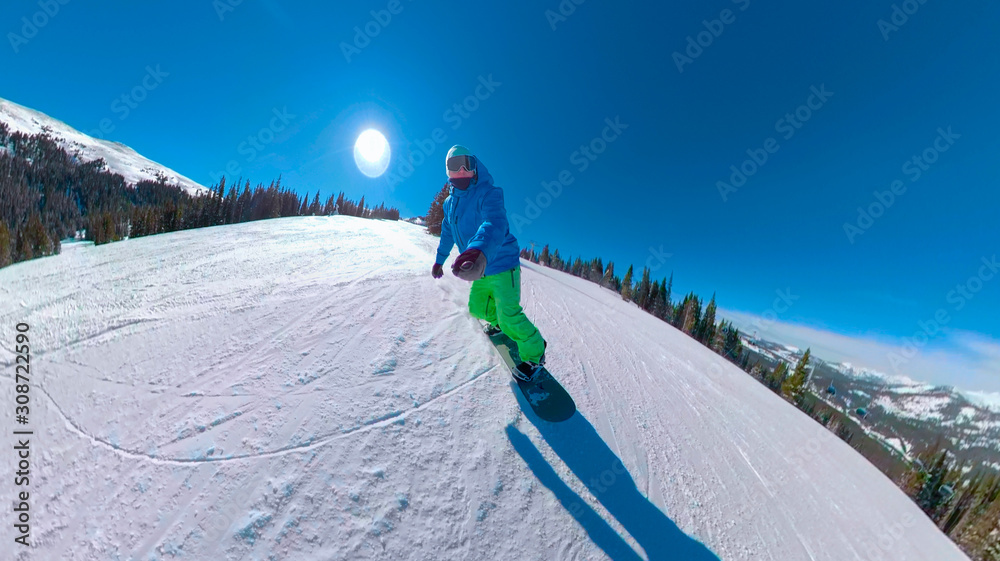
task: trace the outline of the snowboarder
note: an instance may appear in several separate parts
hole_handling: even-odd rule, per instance
[[[450,196],[443,203],[444,216],[436,259],[431,271],[435,280],[444,276],[443,266],[455,243],[461,252],[451,269],[455,276],[472,283],[469,300],[470,314],[489,323],[485,332],[492,337],[501,331],[516,343],[522,361],[513,372],[516,377],[528,382],[543,364],[546,344],[539,331],[525,315],[520,304],[520,252],[517,240],[509,231],[502,190],[494,185],[492,177],[484,165],[465,147],[457,145],[449,150],[446,159],[446,170],[451,186]]]

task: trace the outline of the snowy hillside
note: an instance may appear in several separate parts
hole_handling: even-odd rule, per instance
[[[60,255],[0,269],[0,351],[5,387],[12,389],[14,324],[30,323],[33,381],[30,426],[36,433],[32,458],[32,559],[134,559],[635,560],[914,561],[957,561],[967,559],[898,489],[854,450],[741,371],[690,338],[593,283],[524,263],[524,306],[549,341],[549,366],[576,399],[579,415],[553,426],[525,413],[497,354],[465,309],[469,285],[450,276],[435,282],[429,274],[437,241],[415,225],[336,216],[274,220],[154,236],[105,245],[70,247]],[[0,462],[1,494],[14,497],[12,461]]]
[[[70,154],[77,154],[83,163],[103,159],[109,171],[122,175],[128,183],[134,184],[144,180],[154,180],[162,176],[168,184],[175,185],[194,195],[208,191],[205,187],[174,171],[142,156],[123,144],[97,139],[80,132],[64,123],[37,111],[0,98],[0,121],[6,124],[12,132],[19,132],[30,135],[47,134],[55,140]]]

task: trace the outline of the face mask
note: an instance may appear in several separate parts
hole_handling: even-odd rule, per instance
[[[457,189],[462,190],[466,190],[471,184],[472,180],[471,176],[467,178],[451,178],[450,181],[453,186]]]

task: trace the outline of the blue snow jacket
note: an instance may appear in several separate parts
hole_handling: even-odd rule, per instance
[[[464,191],[452,187],[450,195],[443,203],[444,217],[442,224],[440,241],[437,252],[436,263],[443,266],[453,246],[457,243],[460,253],[470,249],[480,249],[487,260],[484,276],[505,272],[519,266],[519,247],[516,238],[510,233],[505,209],[502,189],[493,184],[493,179],[481,160],[477,160],[477,181]]]

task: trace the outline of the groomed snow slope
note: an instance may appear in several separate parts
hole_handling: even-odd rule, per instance
[[[192,195],[205,194],[209,192],[205,187],[167,167],[147,159],[121,143],[107,141],[91,137],[58,120],[40,112],[0,98],[0,122],[5,123],[12,132],[19,132],[30,135],[48,134],[64,149],[70,154],[78,154],[82,162],[91,162],[103,158],[109,171],[122,175],[126,182],[133,185],[144,180],[156,180],[158,176],[163,176],[168,184],[177,186]]]
[[[3,416],[12,426],[14,325],[29,322],[32,347],[32,555],[16,547],[17,559],[193,559],[632,560],[648,558],[705,561],[715,558],[699,541],[724,560],[827,561],[946,561],[967,559],[886,479],[853,450],[741,372],[679,332],[593,284],[530,264],[523,264],[525,310],[549,339],[549,366],[576,399],[580,414],[564,424],[550,425],[524,413],[497,354],[464,308],[469,285],[450,276],[435,282],[429,273],[437,241],[416,225],[342,217],[274,220],[136,239],[98,247],[66,245],[62,255],[0,269],[0,334],[4,381]],[[3,498],[14,497],[12,460],[0,462]]]

